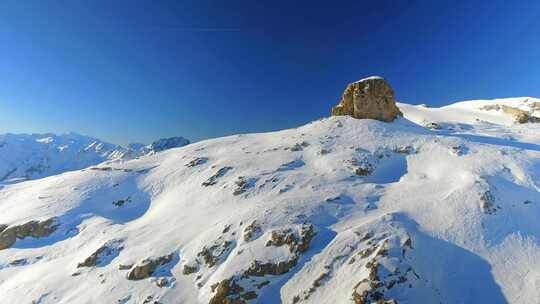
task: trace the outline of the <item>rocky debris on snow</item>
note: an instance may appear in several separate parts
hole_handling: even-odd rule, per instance
[[[152,280],[152,281],[156,286],[160,288],[171,287],[173,283],[174,281],[175,283],[175,278],[172,278],[160,277]]]
[[[303,167],[305,164],[303,160],[301,159],[297,159],[283,164],[275,171],[285,171],[294,170]]]
[[[402,115],[401,111],[397,107],[393,89],[390,86],[383,78],[377,77],[369,77],[353,83],[349,84],[344,92],[340,101],[337,105],[333,107],[331,112],[333,116],[348,115],[360,119],[374,119],[387,122],[390,122]]]
[[[141,303],[144,304],[161,304],[163,303],[159,302],[157,297],[155,298],[154,296],[150,295],[145,298],[145,300]]]
[[[31,221],[24,224],[8,227],[4,225],[4,229],[0,232],[0,250],[9,248],[14,245],[17,239],[23,239],[28,237],[39,238],[46,237],[52,234],[56,230],[59,225],[56,218],[52,218],[42,221]]]
[[[107,242],[99,248],[82,262],[77,265],[77,268],[98,266],[107,263],[112,258],[118,255],[121,250],[123,250],[123,239],[115,239]]]
[[[229,225],[225,225],[224,229],[222,230],[222,234],[224,234],[230,231],[230,229],[232,225],[228,224]]]
[[[372,166],[368,166],[370,165],[366,166],[361,166],[355,169],[355,174],[359,176],[365,176],[370,175],[373,171],[373,170]]]
[[[457,146],[453,146],[452,145],[451,150],[454,155],[461,156],[467,153],[467,147],[463,145],[459,145]]]
[[[244,276],[263,277],[269,275],[275,275],[273,276],[281,275],[288,272],[292,268],[296,265],[299,257],[295,256],[288,260],[275,262],[269,262],[263,263],[257,260],[253,261],[249,268],[244,272]]]
[[[43,260],[43,256],[38,256],[25,258],[21,258],[10,261],[7,265],[0,265],[0,269],[7,267],[15,267],[29,265],[41,260],[42,258]]]
[[[226,279],[222,281],[211,286],[212,293],[213,291],[216,294],[210,299],[209,304],[246,304],[246,302],[257,297],[256,293],[252,292],[243,292],[246,290],[236,282],[234,278],[230,279]]]
[[[305,148],[311,145],[307,142],[305,141],[301,141],[303,142],[297,143],[293,146],[291,147],[287,147],[283,149],[285,150],[289,150],[294,152],[301,151]]]
[[[9,263],[10,266],[19,266],[27,264],[27,259],[23,258],[24,259],[18,259],[14,260]]]
[[[540,102],[532,102],[530,100],[528,104],[531,109],[531,111],[540,111]]]
[[[261,227],[256,220],[253,220],[249,225],[244,228],[244,233],[243,238],[245,242],[249,242],[257,238],[262,235],[262,229]]]
[[[481,207],[482,211],[486,214],[495,214],[499,208],[496,204],[495,196],[493,194],[490,190],[488,190],[483,193],[480,195]]]
[[[131,198],[129,196],[125,199],[121,199],[113,202],[112,204],[118,207],[122,207],[125,204],[131,202]]]
[[[497,104],[487,105],[480,108],[482,110],[490,111],[493,110],[498,111],[502,110],[505,113],[511,115],[514,119],[516,123],[521,124],[530,122],[535,123],[540,122],[540,117],[532,116],[532,112],[537,111],[536,104],[538,103],[533,103],[531,107],[531,111],[522,110],[518,108],[505,105],[501,105]]]
[[[233,169],[233,168],[229,166],[225,166],[225,167],[220,168],[217,172],[204,182],[201,184],[204,186],[211,186],[216,184],[219,178],[223,176],[229,171]]]
[[[337,195],[338,196],[331,196],[326,198],[325,201],[325,202],[329,203],[338,202],[341,200],[341,196]]]
[[[416,151],[414,147],[410,146],[400,146],[393,149],[394,154],[395,153],[407,155],[410,155],[416,153]]]
[[[358,304],[373,303],[397,303],[396,299],[387,298],[386,293],[399,285],[407,284],[408,285],[415,281],[419,281],[420,277],[410,265],[407,261],[406,254],[408,250],[412,250],[412,240],[410,236],[389,235],[384,233],[378,234],[366,235],[364,239],[366,247],[357,252],[356,258],[365,262],[363,266],[367,271],[368,275],[354,286],[352,296],[354,303]],[[354,257],[349,262],[350,265],[355,264]]]
[[[184,166],[189,167],[193,167],[201,165],[207,162],[208,160],[208,158],[204,157],[197,157],[193,159]]]
[[[312,224],[305,224],[294,228],[282,230],[276,230],[272,231],[270,239],[266,245],[279,247],[282,246],[288,246],[292,256],[282,261],[271,261],[265,262],[254,260],[245,271],[215,284],[211,286],[211,291],[215,293],[208,303],[246,303],[250,300],[256,299],[258,295],[254,290],[259,290],[271,283],[268,276],[278,276],[286,273],[296,266],[302,254],[309,249],[310,243],[315,235],[315,231]]]
[[[395,294],[393,289],[408,289],[424,283],[409,262],[410,256],[413,251],[413,243],[412,238],[402,227],[399,223],[392,220],[384,219],[371,226],[374,230],[358,227],[337,237],[328,249],[336,254],[327,256],[324,261],[319,261],[322,265],[311,272],[312,282],[305,285],[304,289],[292,298],[292,303],[300,303],[308,300],[321,288],[325,288],[325,284],[331,280],[339,281],[355,272],[358,282],[354,284],[351,294],[351,299],[355,304],[382,303],[398,303],[391,295]]]
[[[356,152],[359,152],[358,156],[344,161],[347,167],[353,171],[357,176],[361,176],[363,177],[371,175],[379,165],[391,158],[397,156],[402,157],[405,155],[416,153],[415,149],[409,145],[404,147],[390,148],[382,147],[371,153],[368,151],[361,149],[355,149]]]
[[[352,165],[355,174],[359,176],[367,176],[371,174],[372,174],[375,169],[375,166],[373,165],[371,160],[367,157],[360,159],[353,159],[347,162]]]
[[[89,170],[96,171],[102,171],[106,172],[113,171],[127,172],[131,172],[133,171],[132,169],[120,168],[116,168],[109,166],[98,166],[96,167],[92,167],[88,168]],[[87,169],[83,169],[80,171],[84,171]]]
[[[222,260],[226,258],[234,247],[234,241],[227,240],[222,242],[217,242],[209,247],[204,246],[198,254],[197,252],[197,256],[203,259],[204,264],[210,268],[221,262]]]
[[[315,235],[314,229],[313,225],[309,224],[303,224],[298,230],[294,229],[272,230],[270,238],[266,243],[267,247],[271,246],[280,247],[286,245],[288,246],[291,253],[295,253],[299,252],[302,253],[308,248],[311,241]]]
[[[519,108],[502,105],[501,108],[504,113],[512,115],[514,118],[516,123],[522,124],[524,123],[533,122],[535,123],[540,122],[540,118],[533,116],[531,116],[531,113],[527,111],[519,109]]]
[[[318,155],[326,155],[330,153],[331,151],[327,149],[323,148],[322,147],[318,153]]]
[[[183,267],[183,271],[181,272],[185,275],[188,275],[194,273],[196,273],[198,271],[198,267],[197,265],[193,266],[185,264]]]
[[[533,116],[528,113],[521,113],[515,116],[515,118],[516,122],[521,124],[526,123],[540,123],[540,118],[535,116]]]
[[[172,262],[174,256],[171,252],[171,254],[155,258],[147,258],[143,260],[134,266],[131,270],[127,276],[128,280],[139,280],[147,278],[151,276],[159,267],[163,266]]]
[[[133,266],[133,264],[119,264],[119,270],[130,270]]]
[[[249,180],[242,176],[239,176],[237,180],[236,179],[235,184],[237,187],[232,194],[236,196],[242,194],[247,191],[248,188],[250,188],[250,184]]]
[[[497,111],[501,110],[501,105],[497,104],[489,104],[491,105],[486,105],[481,107],[480,110],[488,111],[492,111],[493,110]]]
[[[90,167],[89,170],[98,171],[112,171],[113,169],[112,167],[108,166],[104,166],[100,167]]]

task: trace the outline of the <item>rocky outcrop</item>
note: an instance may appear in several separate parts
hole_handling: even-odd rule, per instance
[[[244,232],[243,238],[245,242],[249,242],[257,238],[261,235],[262,235],[262,229],[258,222],[255,220],[245,227]]]
[[[299,229],[299,231],[294,231],[293,229],[275,230],[271,232],[270,239],[267,241],[266,246],[276,246],[274,247],[288,246],[291,253],[301,253],[305,252],[308,248],[311,241],[315,235],[314,227],[310,224],[303,224]]]
[[[402,114],[396,105],[396,102],[393,90],[383,78],[377,77],[369,77],[350,84],[346,88],[338,105],[334,106],[331,112],[333,116],[348,115],[360,119],[374,119],[387,122],[392,121]]]
[[[224,241],[222,242],[217,242],[209,247],[205,246],[202,249],[197,255],[198,257],[202,258],[203,262],[210,268],[214,266],[227,257],[230,252],[233,248],[234,244],[235,245],[233,241]]]
[[[82,262],[78,264],[77,268],[98,266],[102,264],[106,264],[124,248],[122,244],[124,240],[120,239],[116,239],[107,242],[99,248]]]
[[[520,108],[505,106],[504,105],[501,107],[504,113],[512,115],[514,118],[516,123],[521,124],[531,122],[536,123],[540,122],[540,118],[531,115],[531,113],[527,111],[519,109]]]
[[[148,258],[140,262],[139,264],[132,268],[127,277],[130,280],[139,280],[147,278],[151,276],[155,272],[158,267],[165,265],[173,261],[173,254],[168,254],[170,255],[163,256],[156,258]]]
[[[536,111],[537,107],[537,103],[533,103],[530,107],[531,107],[531,111],[527,111],[519,108],[505,105],[501,105],[497,104],[487,105],[480,108],[482,110],[489,111],[493,110],[497,111],[501,111],[512,116],[517,124],[522,124],[531,122],[532,123],[540,123],[540,118],[532,115],[532,112]]]
[[[283,260],[273,261],[265,261],[253,260],[247,268],[242,272],[225,279],[212,285],[210,290],[213,294],[208,304],[244,304],[259,297],[257,291],[272,283],[272,279],[287,273],[298,264],[301,257],[310,247],[311,242],[316,234],[314,226],[308,223],[294,227],[270,231],[270,237],[266,243],[266,247],[280,247],[285,246],[289,248],[291,255]],[[257,227],[257,222],[254,220],[250,226]]]
[[[213,175],[204,182],[201,184],[204,186],[211,186],[216,184],[219,179],[220,178],[225,175],[228,171],[232,170],[234,168],[227,166],[221,168]]]
[[[246,301],[254,298],[258,295],[250,293],[244,293],[245,289],[238,284],[234,279],[226,279],[212,286],[211,288],[215,295],[210,299],[209,304],[243,304],[247,303]]]
[[[58,226],[56,218],[52,218],[42,221],[31,221],[24,224],[9,227],[3,226],[4,229],[0,232],[0,250],[9,248],[14,245],[17,239],[23,239],[29,237],[39,238],[48,236],[54,232]]]

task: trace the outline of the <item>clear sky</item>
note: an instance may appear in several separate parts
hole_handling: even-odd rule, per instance
[[[238,133],[266,131],[293,127],[328,115],[331,106],[336,103],[346,84],[369,75],[379,75],[386,78],[394,88],[400,101],[438,106],[460,100],[517,96],[540,96],[540,1],[267,1],[203,0],[189,1],[1,0],[0,5],[0,132],[61,132],[74,131],[122,144],[136,141],[149,142],[160,137],[181,135],[194,140]]]

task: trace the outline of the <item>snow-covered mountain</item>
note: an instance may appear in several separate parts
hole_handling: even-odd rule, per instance
[[[77,170],[98,164],[104,161],[122,158],[133,158],[167,149],[186,145],[190,142],[181,137],[176,137],[159,140],[149,145],[133,144],[126,148],[105,142],[95,138],[73,133],[58,135],[49,133],[45,134],[0,134],[0,182],[25,180],[45,177],[68,171]]]
[[[94,167],[3,187],[0,191],[0,287],[2,303],[407,303],[540,303],[540,123],[516,123],[516,112],[504,110],[503,105],[521,109],[535,117],[531,99],[521,99],[465,102],[437,109],[398,103],[404,117],[389,123],[343,116],[324,118],[301,127],[277,132],[231,136],[209,140],[130,160],[118,159]]]

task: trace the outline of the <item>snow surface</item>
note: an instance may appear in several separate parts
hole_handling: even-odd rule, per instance
[[[113,160],[94,167],[16,184],[4,185],[0,190],[0,224],[12,226],[56,217],[60,226],[48,237],[18,239],[11,248],[0,250],[0,293],[4,303],[154,303],[208,303],[217,293],[213,285],[229,278],[246,291],[254,291],[257,296],[246,303],[353,303],[354,293],[371,292],[370,283],[383,284],[379,290],[385,298],[404,303],[540,303],[540,124],[516,125],[502,113],[479,110],[478,106],[493,101],[473,101],[436,109],[398,104],[405,117],[390,123],[341,117],[325,118],[297,128],[276,132],[230,136],[200,142],[131,160]],[[168,256],[172,258],[147,278],[135,281],[126,279],[130,270],[121,270],[119,265],[145,265],[144,259]],[[271,244],[275,233],[289,233],[298,240],[309,224],[316,233],[307,250]],[[296,257],[298,262],[283,274],[258,276],[249,271],[255,263],[289,262]],[[115,244],[109,254],[93,267],[76,267],[104,244]],[[441,123],[441,130],[430,130],[421,126],[427,121]]]
[[[165,139],[161,139],[149,145],[137,144],[130,145],[126,148],[116,145],[104,142],[98,139],[74,133],[69,133],[60,135],[50,134],[11,134],[0,134],[0,183],[10,183],[50,176],[69,171],[82,169],[109,160],[124,158],[133,158],[167,149],[187,145],[189,141],[181,137],[176,137]]]

